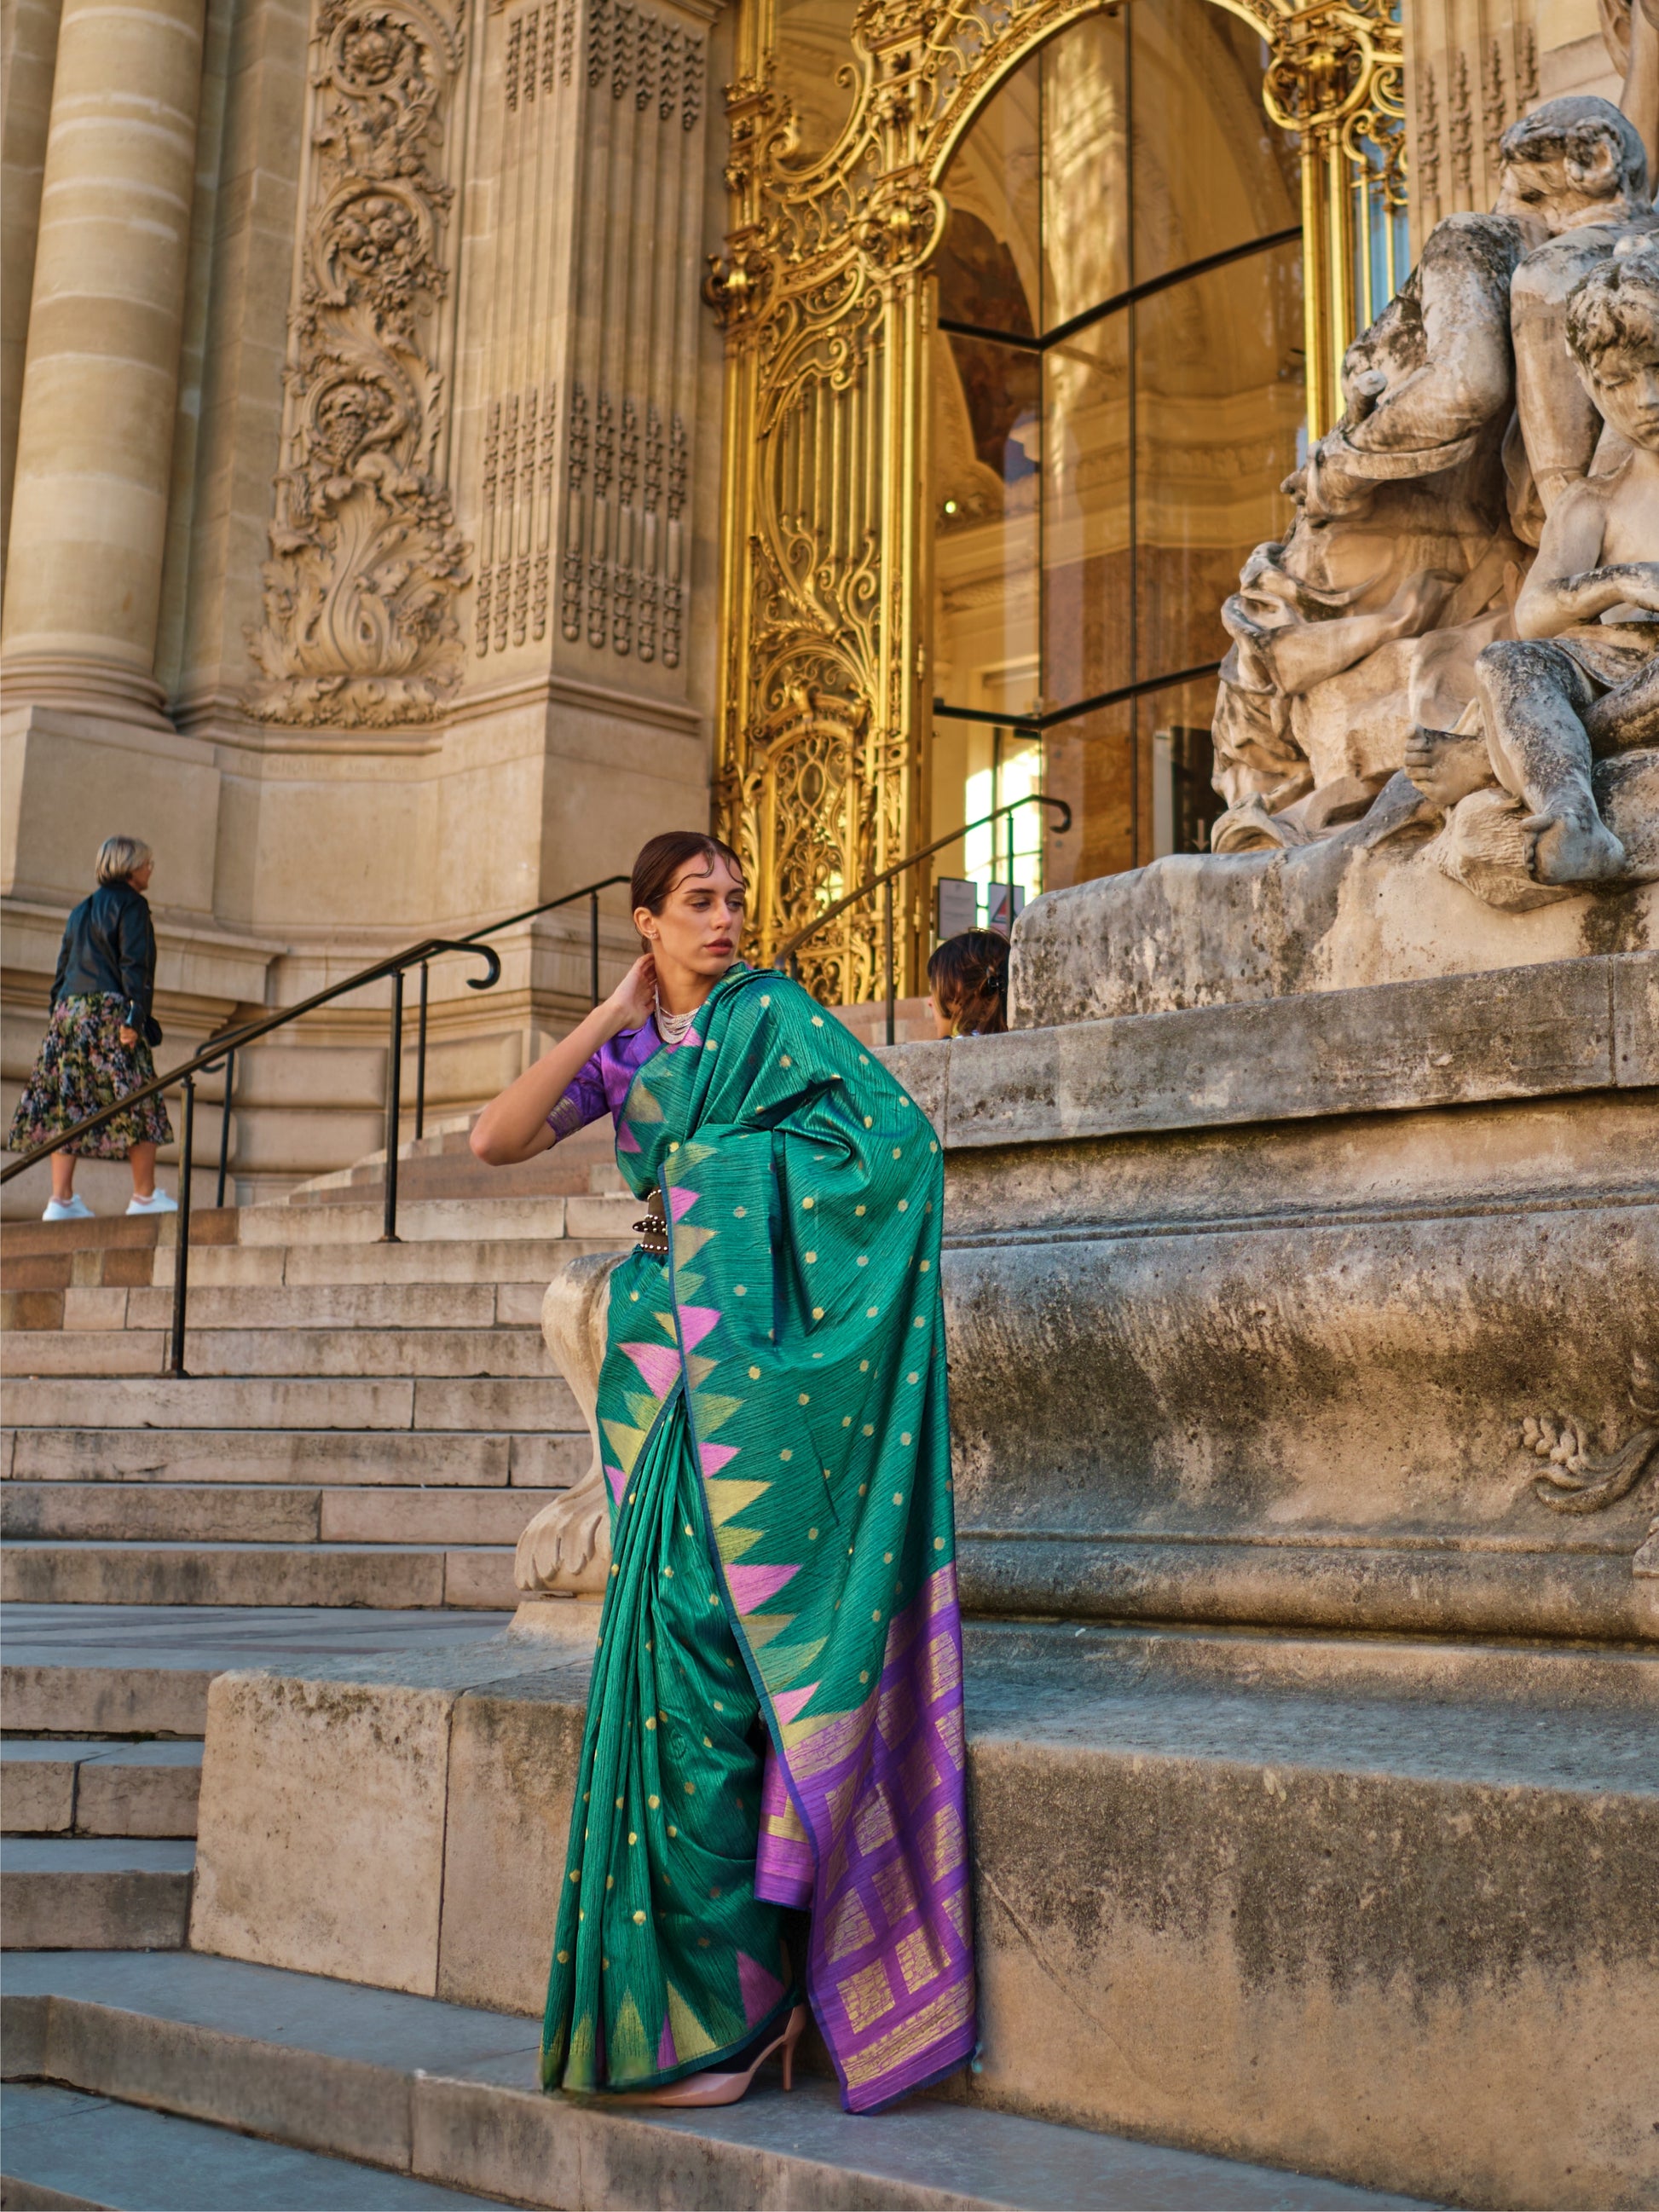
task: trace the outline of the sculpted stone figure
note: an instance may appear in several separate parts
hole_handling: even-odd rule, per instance
[[[1659,218],[1649,195],[1647,153],[1637,125],[1603,100],[1579,96],[1551,101],[1511,126],[1504,141],[1504,183],[1498,205],[1549,233],[1517,267],[1510,288],[1510,317],[1516,360],[1516,422],[1506,448],[1512,519],[1519,534],[1534,546],[1556,499],[1589,471],[1602,428],[1602,420],[1574,368],[1564,342],[1566,301],[1576,286],[1608,256],[1659,231]]]
[[[1437,226],[1407,286],[1345,359],[1346,415],[1291,482],[1298,504],[1287,540],[1256,548],[1222,617],[1234,644],[1224,662],[1215,723],[1216,782],[1231,803],[1213,833],[1217,851],[1304,842],[1363,811],[1395,769],[1413,722],[1437,717],[1413,696],[1428,687],[1444,720],[1455,720],[1462,701],[1443,711],[1456,639],[1467,666],[1505,618],[1505,570],[1523,554],[1507,529],[1501,449],[1514,396],[1507,314],[1509,281],[1527,243],[1522,226],[1507,216],[1455,216]],[[1425,658],[1417,644],[1430,631],[1443,634],[1437,650]]]
[[[601,1463],[596,1408],[599,1378],[605,1354],[611,1278],[621,1255],[581,1256],[565,1266],[550,1283],[542,1306],[542,1331],[555,1366],[568,1382],[588,1425],[593,1444],[592,1462],[581,1480],[538,1513],[521,1534],[515,1552],[515,1586],[527,1595],[601,1595],[611,1560],[608,1501]]]
[[[1487,794],[1447,828],[1436,855],[1445,872],[1491,903],[1516,909],[1566,895],[1567,887],[1643,879],[1646,864],[1603,819],[1592,783],[1593,762],[1648,743],[1650,711],[1644,586],[1597,592],[1582,580],[1659,554],[1659,539],[1645,540],[1634,359],[1643,312],[1633,291],[1569,335],[1569,307],[1597,273],[1627,265],[1638,289],[1659,234],[1638,122],[1597,97],[1547,101],[1504,134],[1503,190],[1491,216],[1455,216],[1437,226],[1404,290],[1350,349],[1343,368],[1346,411],[1295,478],[1296,523],[1285,541],[1256,548],[1222,617],[1234,644],[1224,665],[1215,725],[1218,785],[1230,801],[1212,836],[1217,852],[1288,848],[1364,832],[1367,843],[1431,832],[1461,801]],[[1613,779],[1626,818],[1649,805],[1650,778],[1627,767]],[[1638,0],[1630,75],[1646,84],[1646,43],[1659,37]]]
[[[1592,776],[1595,763],[1659,744],[1659,246],[1630,242],[1630,251],[1602,259],[1569,295],[1565,319],[1567,345],[1583,392],[1605,429],[1592,472],[1557,486],[1536,559],[1515,607],[1516,640],[1490,644],[1477,662],[1480,731],[1457,734],[1421,729],[1407,745],[1407,771],[1419,791],[1449,812],[1490,788],[1523,802],[1522,860],[1527,875],[1541,886],[1571,886],[1630,877],[1632,855],[1601,817]]]

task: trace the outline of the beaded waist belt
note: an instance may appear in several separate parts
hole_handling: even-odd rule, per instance
[[[631,1225],[639,1239],[638,1249],[657,1259],[666,1259],[670,1254],[665,1217],[662,1210],[662,1194],[659,1188],[653,1188],[646,1194],[647,1213]]]

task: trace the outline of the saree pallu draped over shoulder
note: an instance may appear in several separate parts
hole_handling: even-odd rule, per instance
[[[666,1262],[636,1250],[613,1273],[598,1413],[611,1505],[613,1561],[599,1635],[544,2028],[543,2082],[575,2091],[646,2087],[716,2064],[783,2014],[803,1980],[851,2112],[871,2112],[959,2068],[975,2045],[975,2008],[965,1826],[962,1681],[939,1263],[943,1164],[932,1126],[885,1069],[798,986],[773,974],[735,969],[717,984],[681,1045],[657,1052],[635,1073],[617,1121],[617,1161],[636,1194],[661,1187],[671,1246]],[[811,1935],[792,1959],[786,1924],[807,1907]]]

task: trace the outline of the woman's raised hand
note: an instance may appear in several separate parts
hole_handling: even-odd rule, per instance
[[[656,975],[653,956],[647,951],[636,959],[611,994],[608,1003],[611,1010],[622,1018],[621,1027],[629,1030],[641,1028],[653,1016],[656,996]]]

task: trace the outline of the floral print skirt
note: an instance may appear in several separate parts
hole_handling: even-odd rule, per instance
[[[48,1030],[12,1121],[5,1148],[24,1152],[67,1130],[152,1079],[155,1073],[150,1049],[142,1037],[130,1048],[119,1041],[125,1001],[112,994],[100,993],[64,999],[53,1008]],[[157,1094],[65,1149],[78,1157],[124,1160],[135,1142],[169,1143],[174,1134],[163,1098]]]

